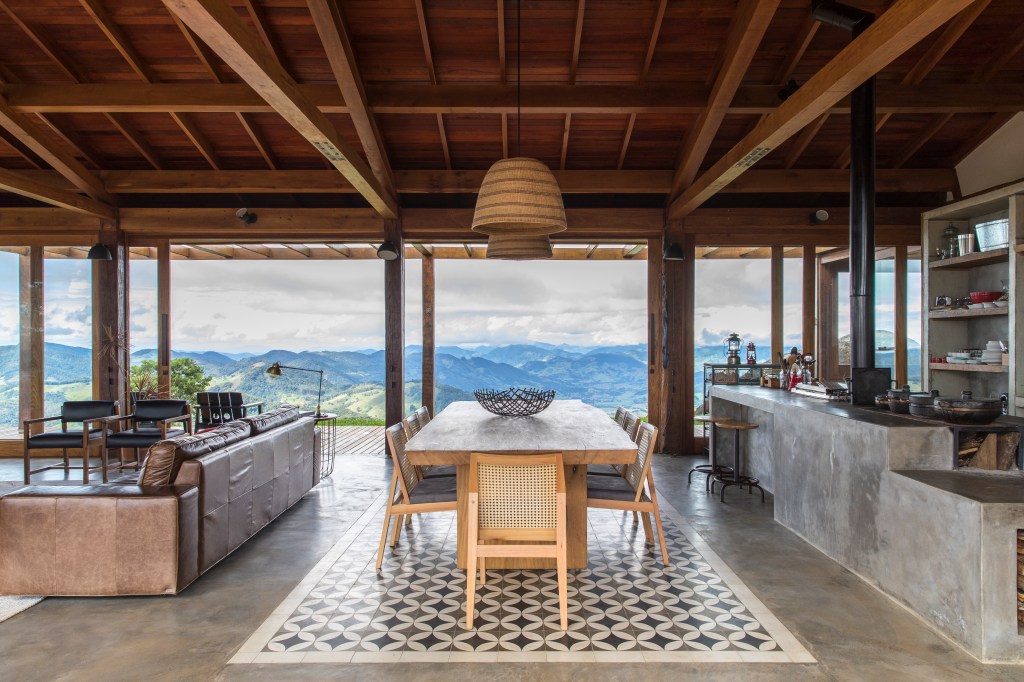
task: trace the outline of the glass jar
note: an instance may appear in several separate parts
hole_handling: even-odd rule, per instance
[[[958,241],[959,231],[951,222],[948,227],[942,232],[942,244],[946,257],[954,257],[960,255]]]

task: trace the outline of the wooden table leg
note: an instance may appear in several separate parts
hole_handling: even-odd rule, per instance
[[[565,465],[565,473],[567,513],[566,517],[567,533],[567,560],[568,568],[587,568],[587,518],[586,495],[587,465]],[[457,567],[464,569],[466,564],[468,533],[467,509],[469,468],[468,464],[456,466],[458,507],[457,516]],[[488,560],[488,567],[494,569],[528,568],[555,568],[554,559],[526,558],[493,558]]]

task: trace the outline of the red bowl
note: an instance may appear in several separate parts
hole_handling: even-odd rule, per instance
[[[973,304],[993,302],[999,299],[1003,294],[1003,292],[996,292],[990,291],[988,292],[970,292],[969,296],[972,303]]]

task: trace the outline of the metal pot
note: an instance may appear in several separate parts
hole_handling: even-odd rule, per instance
[[[876,407],[883,408],[887,408],[889,399],[886,393],[876,394],[874,400]]]
[[[960,424],[980,425],[989,424],[1000,416],[1002,412],[1002,405],[1000,399],[986,398],[974,398],[971,391],[963,391],[960,398],[946,397],[935,397],[933,401],[933,409],[938,417],[949,423]]]
[[[915,393],[910,395],[909,402],[909,413],[914,416],[932,418],[937,416],[934,410],[934,400],[939,394],[938,390],[934,390],[929,393]]]
[[[911,393],[909,385],[905,385],[902,389],[889,389],[886,394],[888,398],[888,406],[890,410],[895,413],[908,414],[910,406],[910,399]]]

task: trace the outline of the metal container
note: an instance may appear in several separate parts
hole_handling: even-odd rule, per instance
[[[957,236],[959,255],[963,256],[974,252],[975,234],[962,234]]]
[[[946,397],[935,397],[933,401],[933,408],[937,416],[948,423],[974,425],[983,425],[991,423],[1002,414],[1002,404],[1000,399],[986,398],[974,398],[971,391],[963,391],[960,398]]]
[[[932,418],[937,416],[934,410],[934,399],[940,394],[936,389],[927,394],[919,393],[912,394],[909,399],[910,403],[909,408],[909,413],[914,416]]]
[[[1008,219],[1000,219],[977,224],[974,229],[977,235],[977,239],[979,250],[983,252],[1008,247]]]
[[[905,385],[902,389],[891,389],[887,391],[888,405],[890,411],[896,413],[909,414],[910,398],[910,390],[909,385]]]

